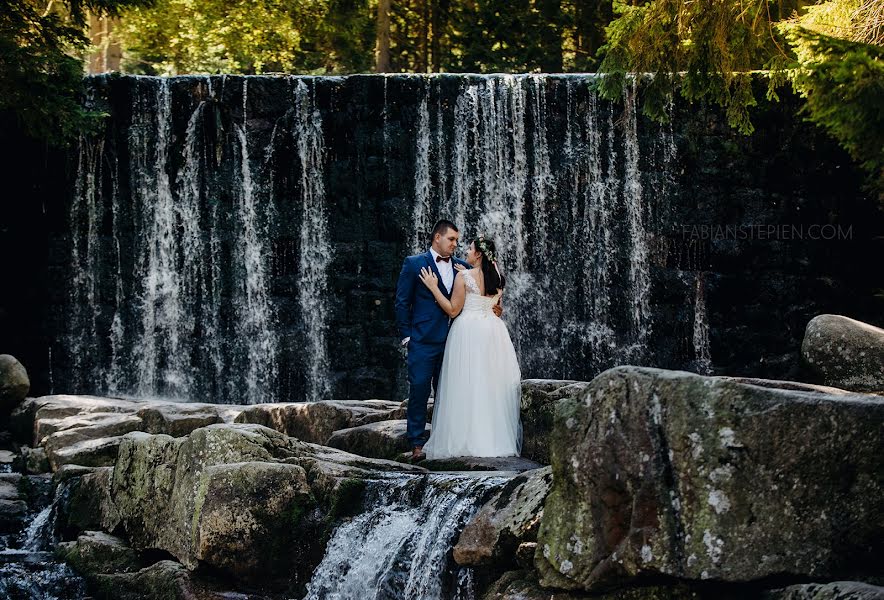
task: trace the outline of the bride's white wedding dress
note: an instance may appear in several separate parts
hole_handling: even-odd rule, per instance
[[[483,457],[519,456],[521,442],[521,428],[519,415],[521,395],[520,383],[521,374],[515,351],[505,323],[493,313],[492,308],[501,296],[483,297],[469,270],[461,271],[466,287],[465,303],[462,311],[452,323],[447,339],[435,402],[430,438],[424,447],[427,458],[434,459],[462,456]]]

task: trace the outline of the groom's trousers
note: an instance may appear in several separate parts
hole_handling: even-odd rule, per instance
[[[408,366],[409,396],[407,411],[407,436],[411,447],[424,446],[427,410],[427,404],[432,386],[435,390],[435,397],[438,398],[438,382],[442,364],[445,346],[445,342],[434,343],[417,342],[413,340],[408,343],[408,353],[407,362]]]

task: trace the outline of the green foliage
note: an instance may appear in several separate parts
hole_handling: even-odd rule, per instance
[[[803,110],[808,119],[823,127],[867,170],[878,190],[884,190],[883,166],[884,114],[881,101],[884,82],[882,55],[884,9],[879,0],[836,0],[809,7],[800,18],[794,12],[804,7],[801,0],[774,2],[767,0],[652,0],[636,7],[617,0],[614,11],[619,15],[606,29],[607,38],[600,70],[606,75],[598,85],[604,97],[619,98],[627,87],[623,84],[628,72],[653,75],[643,88],[643,113],[660,121],[666,118],[665,107],[676,92],[691,101],[705,99],[724,108],[730,125],[745,134],[753,132],[749,109],[756,103],[750,80],[762,69],[768,78],[768,98],[777,100],[776,88],[789,82],[807,100]]]
[[[0,90],[0,116],[5,124],[14,124],[28,135],[55,145],[63,145],[96,122],[101,115],[84,109],[81,102],[83,69],[81,55],[89,42],[84,35],[85,11],[91,10],[101,14],[115,14],[125,6],[144,4],[146,0],[99,0],[56,3],[58,9],[50,10],[33,0],[0,0]]]
[[[810,120],[821,126],[835,138],[870,175],[874,187],[884,193],[884,51],[881,47],[832,37],[797,26],[788,29],[789,38],[798,55],[798,66],[790,75],[795,88],[806,100],[803,110]]]
[[[653,74],[642,110],[658,120],[664,113],[664,107],[676,89],[688,100],[706,99],[725,109],[729,123],[743,133],[751,133],[753,129],[749,116],[749,108],[756,103],[751,88],[751,72],[760,69],[772,70],[774,83],[791,57],[781,34],[771,25],[779,15],[793,7],[780,5],[773,11],[768,0],[736,0],[698,2],[686,0],[654,0],[641,6],[631,6],[616,0],[614,10],[619,16],[606,29],[608,41],[602,49],[604,57],[600,70],[608,75],[600,84],[602,94],[609,98],[619,97],[623,88],[622,82],[626,73]]]
[[[123,20],[121,39],[126,59],[124,65],[128,72],[149,74],[218,73],[240,73],[251,74],[273,72],[327,73],[360,71],[370,69],[373,38],[373,22],[366,0],[262,0],[258,3],[236,0],[159,0],[154,7],[129,11]]]

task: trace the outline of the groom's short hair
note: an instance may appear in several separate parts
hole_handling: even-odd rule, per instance
[[[434,227],[431,234],[430,239],[431,244],[435,238],[436,234],[444,235],[448,229],[452,229],[457,232],[459,231],[456,225],[451,221],[442,219],[437,222]]]

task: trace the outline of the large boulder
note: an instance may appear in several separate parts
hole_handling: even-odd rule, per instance
[[[458,564],[465,566],[495,565],[504,566],[513,566],[517,550],[522,543],[536,541],[537,530],[543,513],[543,505],[552,482],[552,471],[550,466],[523,473],[513,478],[479,510],[463,529],[453,550],[453,557]]]
[[[878,396],[786,389],[682,372],[620,366],[600,374],[580,397],[560,402],[551,441],[554,478],[539,533],[536,561],[544,586],[592,590],[652,578],[745,582],[778,576],[857,579],[880,570],[880,557],[884,551],[884,520],[882,514],[882,474],[884,470],[884,404]]]
[[[264,404],[252,406],[242,411],[235,420],[240,423],[252,423],[267,426],[287,435],[303,441],[325,445],[335,431],[356,427],[370,423],[404,418],[405,412],[400,403],[382,400],[330,400],[313,402]]]
[[[30,388],[30,382],[25,367],[14,357],[7,354],[0,354],[0,417],[4,418],[25,399]]]
[[[801,350],[803,359],[825,385],[861,392],[871,392],[884,393],[884,330],[874,326],[839,315],[824,314],[814,318],[807,324]]]
[[[191,571],[202,565],[255,584],[303,585],[322,556],[325,542],[337,517],[351,512],[360,503],[364,479],[379,476],[379,471],[426,472],[418,467],[356,456],[338,450],[307,444],[266,427],[252,424],[218,424],[200,428],[183,438],[134,432],[123,436],[114,469],[93,469],[75,478],[63,521],[72,529],[96,528],[124,532],[134,550],[165,550]]]
[[[553,426],[556,403],[561,400],[578,397],[590,383],[564,380],[528,379],[522,381],[521,412],[520,416],[523,430],[522,456],[545,465],[550,465],[549,439]]]

